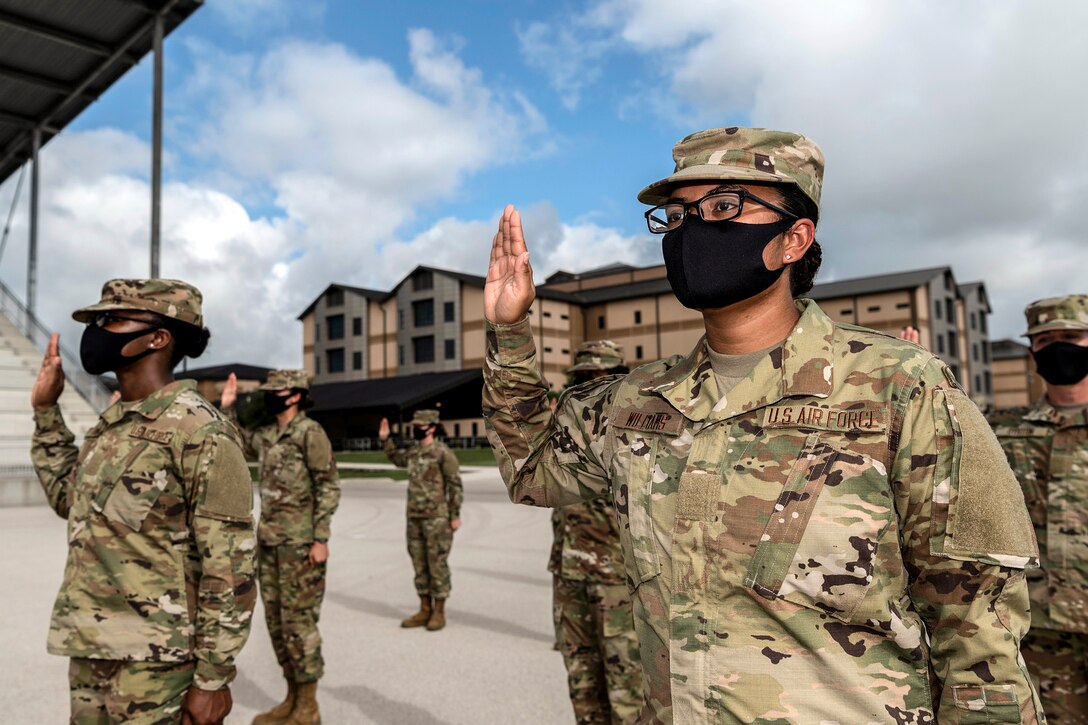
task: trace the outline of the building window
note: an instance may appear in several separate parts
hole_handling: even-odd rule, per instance
[[[358,336],[362,335],[362,317],[355,317],[352,321],[352,332],[353,336]]]
[[[456,356],[456,341],[453,339],[448,339],[444,341],[444,351],[446,360],[453,360]]]
[[[940,300],[936,300],[934,304],[935,306],[935,315],[936,319],[942,319],[942,309]]]
[[[444,322],[455,322],[455,306],[454,302],[445,302],[443,306],[444,314]]]
[[[958,356],[957,335],[955,331],[951,330],[947,332],[948,336],[949,354],[953,356]]]
[[[546,347],[548,346],[544,347],[544,352],[546,353],[550,353],[554,350],[553,349],[552,347]]]
[[[426,299],[412,302],[413,318],[414,327],[426,327],[434,325],[434,299]]]
[[[417,337],[412,339],[413,349],[413,359],[416,364],[431,363],[435,361],[435,339],[433,335]]]
[[[972,311],[969,316],[969,322],[971,330],[977,329],[977,317],[976,312]]]
[[[344,339],[344,315],[335,315],[326,317],[327,337],[329,341]]]
[[[634,313],[634,324],[638,325],[642,323],[642,318],[641,311],[637,310]]]
[[[397,311],[398,325],[398,329],[403,330],[405,326],[404,311],[403,309],[398,309]]]
[[[979,347],[978,343],[972,343],[972,359],[978,362],[979,358]]]
[[[320,375],[321,373],[321,359],[319,355],[315,354],[314,356],[315,374]]]
[[[453,425],[454,433],[454,437],[460,437],[461,434],[460,429],[460,423],[456,423]]]
[[[478,423],[473,421],[472,426],[472,437],[478,437]]]
[[[984,371],[985,395],[992,395],[992,379],[990,371]]]
[[[352,352],[352,368],[357,371],[362,369],[362,352]]]
[[[955,322],[955,316],[953,310],[953,301],[950,297],[945,299],[946,317],[947,320],[950,324]]]
[[[568,355],[570,354],[570,350],[566,348],[564,348],[560,350],[563,355]]]
[[[545,311],[541,314],[543,314],[543,317],[548,318],[552,317],[552,313],[547,311]]]
[[[912,306],[910,302],[902,302],[896,304],[896,309],[908,309]]]
[[[988,364],[990,362],[989,355],[989,345],[985,341],[982,345],[982,352],[983,362]]]
[[[426,270],[420,270],[415,273],[412,278],[412,283],[413,291],[421,291],[433,289],[434,283],[433,272]]]
[[[982,392],[983,385],[982,384],[982,380],[980,375],[976,374],[974,377],[974,382],[975,386],[973,392],[977,394]]]
[[[568,314],[561,314],[560,317],[561,320],[569,320],[570,318]]]
[[[643,359],[643,346],[640,345],[635,347],[635,359],[639,360]]]
[[[979,327],[982,334],[987,334],[986,324],[986,318],[985,314],[981,313],[979,315]]]
[[[605,327],[605,318],[602,314],[602,316],[598,316],[598,328],[600,329],[604,329]]]
[[[327,291],[325,298],[326,306],[333,307],[342,306],[344,302],[344,293],[342,289],[336,288],[332,288]]]
[[[853,309],[851,308],[847,309],[841,310],[840,314],[844,316],[852,315],[853,313]]]
[[[879,305],[876,305],[872,306],[868,306],[867,308],[867,312],[872,313],[878,312],[882,309]]]
[[[315,342],[321,342],[321,336],[320,332],[321,328],[320,324],[315,317],[314,324],[314,334]]]
[[[327,370],[329,374],[340,373],[344,372],[345,361],[344,348],[335,348],[326,351]]]
[[[944,337],[937,334],[937,351],[939,355],[943,355],[945,352]]]
[[[402,366],[405,365],[405,349],[403,345],[398,345],[398,365]]]

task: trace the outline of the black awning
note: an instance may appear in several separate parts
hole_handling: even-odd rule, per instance
[[[459,397],[466,392],[474,390],[476,409],[479,409],[483,378],[481,368],[448,372],[429,373],[359,381],[320,384],[312,387],[311,394],[315,402],[313,413],[366,409],[402,410],[431,407],[452,396]]]

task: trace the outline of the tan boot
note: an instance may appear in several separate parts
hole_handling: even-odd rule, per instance
[[[419,627],[427,624],[431,616],[432,608],[430,596],[420,596],[420,610],[410,617],[401,622],[401,626],[405,628]]]
[[[266,712],[257,715],[252,722],[252,725],[282,725],[290,716],[294,707],[298,688],[295,682],[287,680],[288,689],[287,694],[283,702]]]
[[[299,684],[294,708],[289,718],[283,725],[320,725],[321,721],[317,700],[317,681]]]
[[[425,627],[430,631],[435,631],[440,630],[445,627],[446,621],[444,611],[445,599],[434,599],[434,606],[429,619]]]

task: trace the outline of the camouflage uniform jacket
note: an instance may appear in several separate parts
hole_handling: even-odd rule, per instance
[[[171,662],[196,660],[195,684],[204,689],[219,689],[234,679],[234,660],[248,637],[256,594],[251,482],[234,427],[197,393],[193,381],[174,382],[133,405],[116,404],[105,411],[79,451],[58,407],[36,411],[31,456],[50,506],[68,522],[68,556],[63,582],[54,607],[48,642],[50,653],[78,658]]]
[[[554,538],[552,551],[549,562],[549,571],[567,580],[603,584],[622,584],[626,581],[623,570],[623,561],[616,515],[610,500],[605,497],[599,497],[591,500],[562,507],[554,510],[552,516]]]
[[[339,505],[340,489],[335,459],[330,441],[322,425],[299,411],[282,431],[276,422],[251,432],[239,426],[248,457],[259,461],[259,479],[261,510],[258,537],[261,545],[305,545],[318,541],[327,542],[330,536],[331,519]],[[233,416],[233,408],[227,413]]]
[[[831,322],[815,303],[802,299],[800,319],[788,338],[728,394],[720,397],[703,340],[689,356],[651,363],[622,378],[591,382],[565,392],[552,413],[527,322],[489,327],[483,407],[489,434],[513,502],[555,507],[611,492],[620,520],[621,540],[647,688],[641,723],[917,723],[1042,722],[1041,709],[1017,648],[1028,626],[1028,599],[1022,568],[1037,564],[1037,552],[1022,496],[987,423],[940,361],[920,348],[873,331]]]
[[[463,490],[457,458],[443,442],[436,440],[427,445],[418,445],[407,448],[397,448],[393,442],[387,439],[384,443],[384,452],[396,466],[408,469],[407,516],[413,518],[446,518],[451,521],[459,519],[463,498]]]
[[[1033,406],[996,414],[991,418],[997,435],[1020,482],[1035,529],[1041,554],[1042,570],[1029,572],[1028,582],[1031,599],[1032,627],[1082,633],[1088,632],[1088,410],[1083,409],[1073,415],[1064,415],[1044,399]]]

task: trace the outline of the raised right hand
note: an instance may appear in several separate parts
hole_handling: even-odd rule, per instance
[[[56,404],[63,391],[65,383],[65,377],[59,352],[59,333],[54,333],[51,337],[38,375],[32,389],[31,400],[33,409],[46,409]]]
[[[899,338],[920,345],[920,332],[912,326],[907,326],[900,331]]]
[[[390,428],[389,423],[387,419],[383,417],[380,422],[379,431],[379,439],[383,442],[389,438],[390,434]]]
[[[221,394],[220,405],[221,409],[226,410],[232,408],[236,402],[237,398],[237,376],[232,371],[229,375]]]
[[[535,298],[535,290],[527,247],[524,239],[520,213],[511,205],[506,205],[500,222],[498,231],[494,237],[484,291],[485,318],[491,322],[499,324],[512,324],[520,321],[525,317]]]

